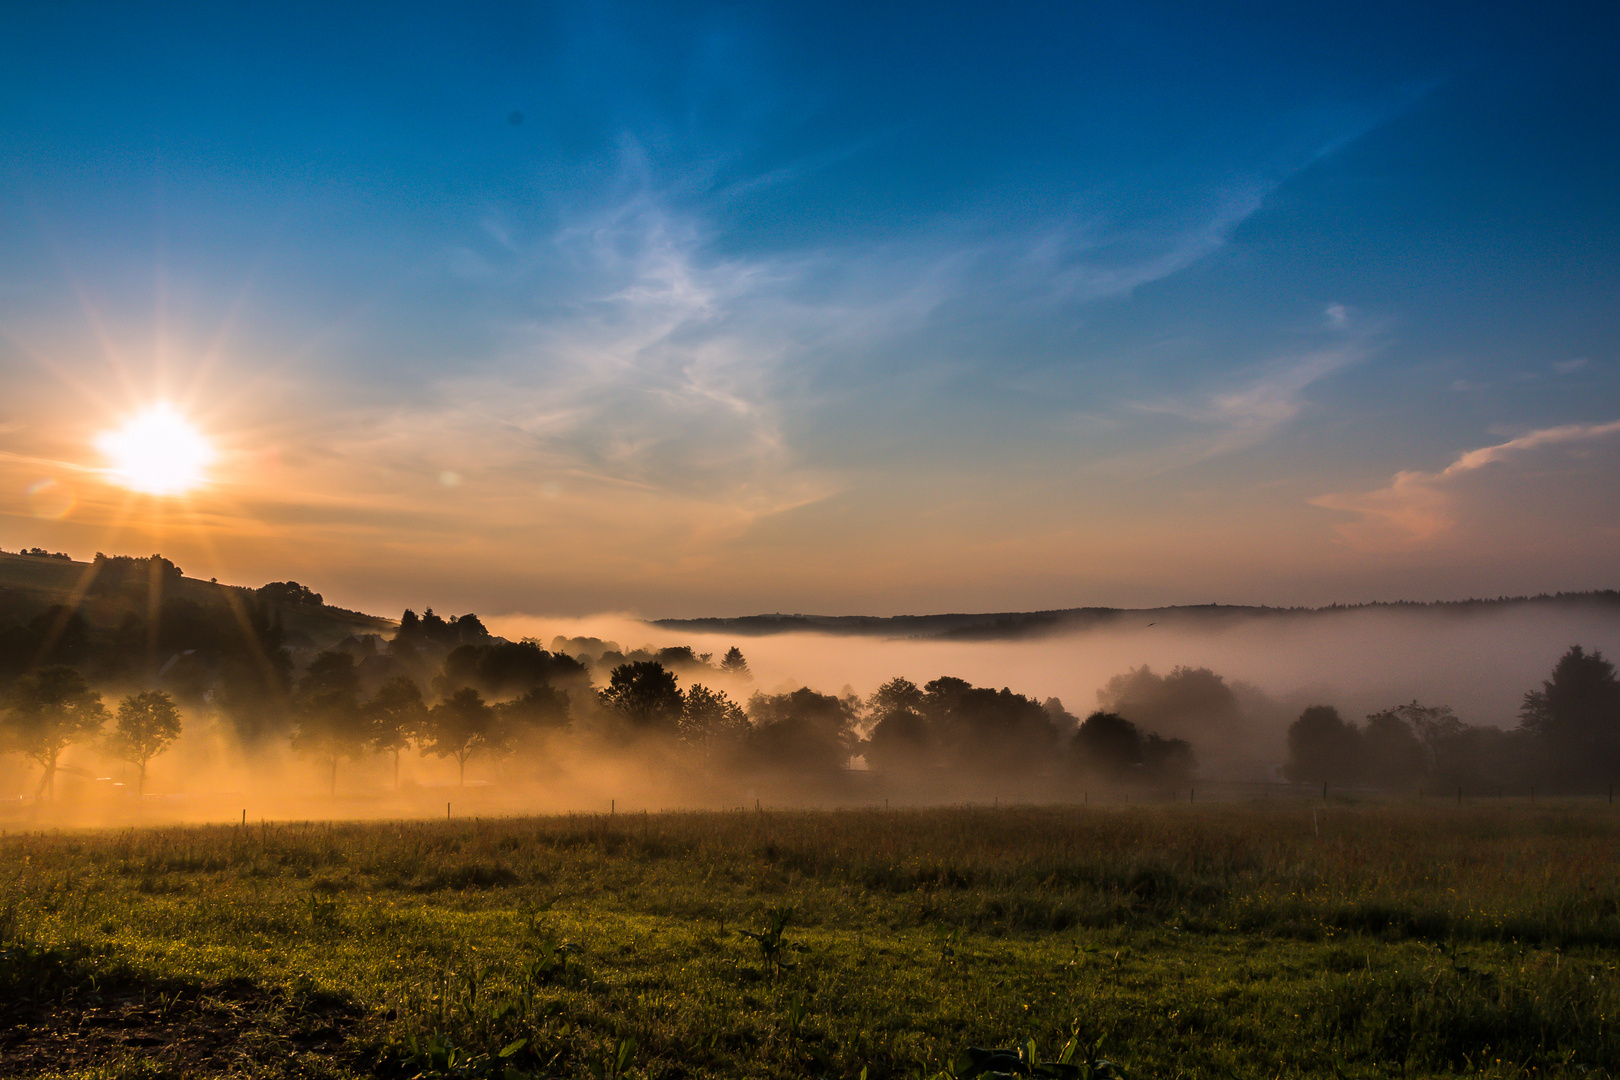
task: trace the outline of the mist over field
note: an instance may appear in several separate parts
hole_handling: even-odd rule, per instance
[[[1246,708],[1241,754],[1225,753],[1194,727],[1173,734],[1190,739],[1199,755],[1242,758],[1249,770],[1223,779],[1263,779],[1285,758],[1284,730],[1307,704],[1331,704],[1352,719],[1411,700],[1450,705],[1467,724],[1513,728],[1525,693],[1538,687],[1563,651],[1577,643],[1611,657],[1620,655],[1620,611],[1607,606],[1524,606],[1474,609],[1375,607],[1243,618],[1206,629],[1147,625],[1155,616],[1144,613],[1135,626],[1079,631],[1009,641],[956,641],[797,633],[751,636],[673,631],[621,614],[569,620],[510,614],[486,619],[492,631],[510,638],[599,637],[629,647],[683,645],[719,656],[733,645],[743,648],[754,675],[754,688],[783,693],[805,685],[827,694],[847,688],[864,697],[897,675],[921,684],[940,675],[956,676],[980,686],[1005,687],[1039,700],[1057,696],[1069,712],[1082,717],[1106,703],[1098,697],[1109,679],[1145,664],[1162,676],[1177,667],[1207,668],[1240,687]]]

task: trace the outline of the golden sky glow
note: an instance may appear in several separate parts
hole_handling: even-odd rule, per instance
[[[110,475],[118,484],[140,493],[158,495],[184,494],[205,482],[207,469],[216,456],[213,446],[192,424],[166,403],[159,403],[131,417],[119,428],[104,433],[95,440],[95,446],[108,458]]]
[[[348,608],[554,614],[925,613],[1193,603],[1317,604],[1606,589],[1620,582],[1620,207],[1612,195],[1620,94],[1607,36],[1520,4],[1467,19],[1428,11],[1390,36],[1354,4],[1309,5],[1294,22],[1183,3],[1187,17],[1143,21],[1132,5],[1034,5],[1011,21],[967,5],[917,21],[903,6],[862,8],[860,33],[792,1],[704,14],[635,1],[598,18],[482,19],[449,14],[382,20],[163,5],[139,24],[83,19],[74,5],[34,5],[0,37],[0,101],[8,162],[0,187],[0,549],[168,556],[193,574],[251,586],[294,578]]]

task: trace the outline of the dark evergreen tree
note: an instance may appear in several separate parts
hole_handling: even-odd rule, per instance
[[[731,646],[721,661],[720,667],[723,672],[745,681],[751,681],[752,675],[744,655],[738,647]]]
[[[1552,781],[1565,787],[1591,789],[1620,780],[1620,684],[1613,665],[1598,652],[1588,653],[1575,644],[1560,659],[1540,690],[1526,693],[1520,712],[1521,726],[1543,746]]]

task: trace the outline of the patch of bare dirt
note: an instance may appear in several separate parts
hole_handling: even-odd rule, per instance
[[[317,995],[295,996],[267,991],[247,981],[198,986],[156,985],[106,972],[86,974],[84,961],[36,953],[26,961],[42,977],[6,988],[14,992],[0,996],[0,1076],[21,1078],[61,1071],[149,1064],[139,1072],[156,1077],[168,1072],[177,1077],[255,1077],[317,1080],[366,1072],[345,1040],[360,1018],[360,1011],[347,1000]]]

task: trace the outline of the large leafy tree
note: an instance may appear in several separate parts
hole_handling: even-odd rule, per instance
[[[35,795],[37,799],[47,792],[54,793],[54,782],[60,755],[68,745],[88,740],[100,731],[108,715],[99,694],[91,690],[82,675],[71,667],[53,665],[40,668],[26,674],[14,685],[4,720],[4,734],[7,747],[38,762],[44,771]]]
[[[115,728],[109,746],[117,756],[138,766],[138,792],[143,794],[148,762],[166,750],[180,736],[182,725],[179,711],[167,693],[151,690],[126,696],[118,706]]]
[[[757,692],[749,698],[747,711],[754,724],[748,735],[748,743],[754,757],[761,764],[775,769],[788,769],[806,776],[832,773],[845,767],[857,741],[854,729],[858,699],[820,694],[805,686],[791,693],[772,695]]]
[[[1072,740],[1072,752],[1081,771],[1113,780],[1131,779],[1133,771],[1144,763],[1144,742],[1142,734],[1135,724],[1117,713],[1100,710],[1091,714],[1078,728]]]
[[[570,699],[566,691],[542,684],[534,687],[520,696],[493,706],[499,725],[500,740],[504,749],[512,749],[520,745],[526,745],[536,750],[551,736],[567,730],[570,725]]]
[[[945,761],[974,775],[1023,774],[1043,768],[1052,761],[1058,735],[1048,712],[1037,702],[1009,690],[975,687],[963,679],[946,676],[925,684],[919,710],[928,722],[930,733],[942,749]]]
[[[339,760],[358,758],[367,748],[372,736],[358,697],[359,681],[353,656],[339,652],[324,652],[314,659],[300,684],[295,702],[298,728],[291,738],[295,750],[326,762],[329,767],[329,793],[334,794]]]
[[[1418,783],[1427,771],[1429,752],[1409,716],[1425,708],[1414,701],[1411,706],[1399,706],[1368,715],[1362,732],[1362,746],[1364,778],[1373,784],[1384,788],[1399,789],[1410,787]]]
[[[611,673],[609,686],[599,694],[602,704],[625,720],[634,730],[676,733],[684,708],[684,698],[677,684],[676,676],[656,661],[635,661],[615,667]]]
[[[1335,707],[1322,705],[1306,707],[1287,731],[1289,760],[1285,771],[1294,781],[1343,784],[1355,782],[1362,774],[1362,735],[1355,723],[1345,721]]]
[[[416,683],[407,676],[399,675],[384,683],[364,708],[372,744],[378,751],[392,754],[395,789],[399,787],[399,764],[401,751],[423,736],[428,721],[428,711],[421,692]]]
[[[923,768],[934,763],[938,751],[933,734],[923,712],[924,692],[908,679],[896,677],[883,684],[868,699],[870,730],[864,745],[865,756],[870,766],[882,772],[902,771]]]
[[[495,711],[473,688],[463,688],[429,710],[424,749],[442,757],[454,757],[458,764],[458,784],[465,785],[465,766],[470,757],[481,751],[499,749],[500,743]]]
[[[1242,727],[1243,715],[1236,694],[1221,676],[1206,668],[1175,667],[1168,675],[1160,676],[1146,665],[1113,677],[1098,694],[1099,703],[1105,709],[1127,717],[1144,729],[1218,744],[1231,740]]]
[[[709,750],[727,740],[739,740],[749,732],[750,725],[742,707],[722,691],[716,691],[699,684],[694,684],[685,693],[680,728],[682,740]]]

